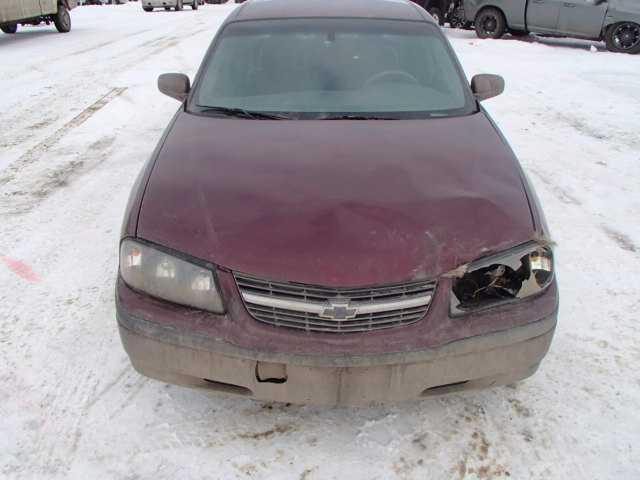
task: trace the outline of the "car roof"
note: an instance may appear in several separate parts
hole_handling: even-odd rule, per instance
[[[419,21],[432,21],[431,17],[422,14],[420,9],[409,0],[248,0],[237,11],[232,21],[268,19],[321,17],[328,18],[356,18],[393,19]]]

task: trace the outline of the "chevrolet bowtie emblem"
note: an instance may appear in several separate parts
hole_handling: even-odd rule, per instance
[[[320,317],[334,320],[346,320],[355,318],[358,313],[358,308],[351,306],[349,300],[343,300],[333,299],[328,301],[329,306],[324,309],[320,316]]]

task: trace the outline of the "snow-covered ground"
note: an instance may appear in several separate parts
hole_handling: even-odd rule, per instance
[[[261,403],[165,385],[139,376],[130,366],[117,334],[113,295],[119,229],[130,186],[178,104],[156,91],[155,80],[161,72],[178,71],[193,74],[219,24],[234,5],[208,5],[196,11],[143,13],[138,2],[120,6],[83,7],[73,11],[73,32],[60,36],[52,27],[24,28],[15,36],[0,35],[0,412],[0,477],[10,478],[132,479],[136,478],[413,479],[487,478],[544,479],[640,479],[640,57],[606,53],[601,45],[571,40],[477,40],[472,32],[447,30],[469,76],[481,72],[499,73],[507,79],[506,94],[486,104],[519,155],[541,198],[557,245],[561,303],[560,324],[550,352],[537,375],[522,384],[390,407],[364,409],[304,407]]]

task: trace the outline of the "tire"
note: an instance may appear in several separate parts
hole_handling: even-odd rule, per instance
[[[71,29],[71,20],[70,13],[64,5],[59,5],[57,13],[53,16],[53,20],[56,28],[60,33],[68,33]]]
[[[0,27],[0,30],[6,34],[15,34],[17,31],[17,24],[11,24],[7,25],[4,25]]]
[[[143,10],[146,12],[151,12],[153,11],[153,7],[143,7]]]
[[[436,7],[432,7],[428,9],[428,12],[440,26],[444,26],[444,17],[441,10]]]
[[[488,38],[497,39],[501,38],[506,33],[506,21],[502,12],[495,8],[490,7],[482,10],[476,15],[475,22],[475,29],[478,37],[484,39]]]
[[[198,9],[198,6],[199,0],[193,0],[193,2],[191,6],[193,11]]]
[[[640,25],[633,22],[619,22],[608,27],[605,33],[605,41],[607,49],[612,52],[635,54],[640,53]]]
[[[182,0],[177,0],[176,6],[175,7],[175,11],[182,11],[183,9],[183,4]]]

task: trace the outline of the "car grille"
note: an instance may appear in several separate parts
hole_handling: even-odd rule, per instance
[[[235,279],[247,310],[256,320],[278,327],[286,327],[308,331],[341,333],[373,331],[407,325],[417,322],[425,316],[436,288],[436,281],[425,281],[365,288],[331,288],[293,283],[269,281],[242,274],[234,273]]]

